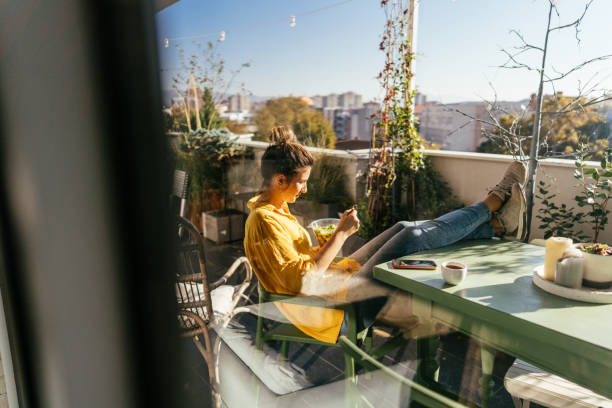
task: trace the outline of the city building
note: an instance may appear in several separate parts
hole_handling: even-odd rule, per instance
[[[439,145],[442,149],[447,150],[465,151],[474,152],[483,140],[481,125],[477,120],[486,120],[488,117],[487,104],[480,102],[466,102],[460,103],[443,105],[441,104],[430,104],[418,105],[415,111],[419,120],[419,127],[420,133],[427,141]],[[468,117],[456,111],[458,110],[464,113],[470,117]]]
[[[371,122],[368,118],[371,114],[378,111],[378,103],[363,104],[361,95],[353,92],[346,92],[341,94],[316,95],[309,98],[312,103],[310,105],[321,112],[323,116],[334,130],[338,140],[347,140],[351,139],[370,140],[371,128]]]
[[[417,92],[415,96],[414,101],[415,105],[423,105],[427,103],[427,96],[419,92]]]
[[[323,98],[323,97],[319,95],[314,95],[316,96],[312,96],[311,98],[313,102],[313,108],[322,108]]]
[[[338,95],[336,94],[330,94],[328,95],[322,96],[322,102],[321,107],[324,108],[334,108],[338,107]]]
[[[337,139],[340,140],[351,139],[351,111],[344,109],[336,109],[334,112],[334,117],[333,128]]]
[[[415,105],[415,114],[419,122],[420,133],[427,141],[437,144],[444,150],[452,150],[474,152],[485,139],[483,130],[487,125],[479,121],[492,122],[491,116],[496,119],[509,114],[528,114],[532,113],[530,100],[496,102],[494,107],[488,102],[464,102],[452,104],[441,104],[434,102]]]
[[[250,99],[246,96],[240,94],[236,94],[229,97],[228,99],[229,111],[232,112],[236,112],[247,111],[251,110],[251,103]]]
[[[321,109],[320,110],[322,115],[328,122],[333,129],[334,124],[335,108],[323,108]]]
[[[334,93],[326,95],[317,95],[310,97],[313,103],[312,107],[321,109],[326,108],[334,108],[357,109],[363,107],[362,99],[362,95],[352,92],[346,92],[338,95]]]
[[[371,116],[377,112],[379,105],[376,103],[369,103],[360,109],[328,108],[321,109],[322,116],[326,119],[334,130],[338,140],[370,140],[373,120]]]
[[[379,103],[373,102],[366,102],[362,108],[353,110],[351,117],[351,132],[350,139],[356,140],[369,141],[371,140],[372,132],[372,127],[376,120],[373,116],[377,114],[380,108]]]
[[[353,92],[345,92],[347,93],[340,94],[338,98],[338,106],[343,108],[356,109],[362,107],[362,96]]]
[[[239,112],[232,111],[221,113],[219,114],[222,119],[228,120],[232,122],[239,123],[254,123],[254,113],[251,111],[237,111]]]

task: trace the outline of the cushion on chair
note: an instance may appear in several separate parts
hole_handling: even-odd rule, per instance
[[[219,392],[224,405],[229,408],[260,407],[302,407],[335,408],[345,406],[345,395],[346,385],[344,380],[333,380],[320,384],[312,384],[303,378],[303,371],[294,365],[283,366],[276,359],[276,354],[270,354],[271,361],[277,361],[274,365],[267,365],[265,369],[252,370],[254,360],[265,358],[261,356],[249,359],[250,365],[245,363],[244,359],[238,356],[237,351],[243,355],[249,351],[262,353],[251,344],[250,349],[235,348],[236,344],[232,342],[234,349],[223,342],[219,352]],[[400,384],[379,370],[365,375],[358,376],[357,385],[360,393],[374,406],[388,407],[407,406]],[[413,379],[414,371],[405,364],[397,364],[391,368],[403,376]],[[275,377],[283,380],[282,389],[280,385],[273,390],[268,387],[274,382],[265,376],[271,371],[277,371]],[[265,354],[270,351],[266,347]],[[296,369],[294,374],[289,373]],[[296,391],[286,392],[292,389]]]
[[[221,285],[215,289],[210,293],[213,310],[217,317],[223,316],[231,312],[233,308],[233,303],[234,287],[229,285]],[[180,308],[184,298],[191,302],[204,300],[204,290],[202,284],[190,283],[184,283],[183,282],[175,284],[175,289],[178,303]],[[206,316],[206,310],[203,306],[196,308],[190,308],[184,309],[192,312],[198,315],[206,321],[208,321],[208,316]],[[194,322],[189,319],[180,318],[181,327],[186,328],[190,328],[194,326]]]
[[[233,311],[233,303],[234,287],[229,285],[222,285],[211,291],[211,300],[213,308],[215,315],[220,316],[224,316]]]
[[[214,328],[225,344],[250,370],[270,391],[277,395],[283,395],[310,387],[314,385],[307,377],[303,370],[289,362],[283,363],[278,352],[266,343],[261,351],[254,346],[254,331],[249,329],[246,325],[234,319],[227,328]],[[220,365],[225,364],[221,360]]]
[[[565,408],[576,407],[599,407],[612,408],[612,401],[585,388],[560,377],[549,373],[521,360],[516,360],[505,376],[504,383],[506,389],[512,396],[531,401],[549,407],[561,407]]]

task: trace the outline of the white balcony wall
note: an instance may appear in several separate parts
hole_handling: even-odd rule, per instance
[[[506,167],[512,160],[512,156],[444,151],[427,151],[427,154],[433,158],[433,162],[436,168],[449,183],[456,196],[464,203],[469,204],[481,200],[486,193],[488,187],[495,185]],[[558,206],[564,203],[569,207],[573,207],[578,211],[586,211],[586,208],[582,209],[577,206],[573,198],[579,193],[578,182],[573,176],[574,168],[574,160],[547,159],[540,161],[536,184],[541,180],[551,185],[549,190],[558,195],[553,199]],[[540,224],[539,220],[535,217],[542,206],[540,200],[536,199],[531,231],[531,238],[542,238],[545,232],[538,228]],[[612,243],[612,225],[608,225],[599,238],[599,242]],[[588,235],[593,235],[590,225],[584,224],[581,229]],[[598,167],[598,162],[589,162],[589,167]]]
[[[487,193],[487,188],[495,185],[512,159],[512,156],[432,150],[427,150],[426,154],[431,157],[436,170],[446,179],[458,199],[466,205],[482,200]],[[537,181],[543,180],[552,186],[550,190],[557,194],[555,201],[558,206],[564,203],[569,207],[573,207],[578,211],[585,211],[577,207],[573,197],[579,193],[578,182],[573,176],[574,162],[570,160],[547,159],[540,162]],[[364,196],[363,174],[367,171],[368,161],[368,150],[350,151],[341,151],[328,149],[308,148],[314,154],[332,155],[343,163],[347,177],[347,188],[352,200],[356,201]],[[255,152],[255,158],[247,163],[242,163],[240,169],[233,169],[230,176],[232,183],[242,191],[257,190],[262,182],[259,173],[259,161],[268,143],[251,141],[249,136],[242,136],[239,141],[253,148]],[[542,238],[545,232],[537,227],[541,224],[536,217],[541,206],[540,200],[536,200],[530,238]],[[600,234],[599,241],[612,244],[612,225],[610,225]],[[581,229],[589,235],[593,235],[589,225],[584,224]],[[598,167],[598,162],[589,162],[589,167]]]

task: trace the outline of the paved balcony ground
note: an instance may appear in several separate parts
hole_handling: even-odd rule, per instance
[[[480,354],[478,344],[460,333],[452,333],[442,336],[438,357],[440,368],[439,380],[468,400],[478,402],[478,382],[481,373]],[[311,376],[310,380],[314,383],[342,380],[344,363],[341,349],[309,345],[290,344],[290,361],[306,371]],[[222,244],[215,244],[207,239],[206,244],[207,270],[213,280],[221,276],[237,257],[244,255],[241,241]],[[185,352],[189,354],[191,363],[189,377],[186,381],[184,390],[192,399],[194,404],[201,404],[203,397],[208,394],[207,381],[207,370],[202,359],[190,341],[184,341]],[[490,407],[511,408],[513,404],[510,396],[503,387],[503,376],[512,363],[512,359],[499,353],[496,360],[494,393]],[[388,365],[400,364],[408,374],[415,374],[416,364],[416,343],[413,339],[403,347],[384,357],[383,362]],[[375,331],[374,343],[384,341],[384,333],[393,330],[385,327]],[[242,322],[254,331],[256,320],[254,316],[243,315]],[[250,294],[256,297],[256,289]],[[303,406],[311,407],[306,401]]]

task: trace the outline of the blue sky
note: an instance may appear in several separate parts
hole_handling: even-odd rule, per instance
[[[354,0],[310,15],[300,16],[301,13],[336,3],[341,0],[225,0],[221,1],[181,0],[157,14],[159,54],[163,88],[170,88],[170,81],[179,66],[175,45],[179,43],[188,50],[193,49],[192,40],[172,40],[176,38],[213,33],[196,41],[217,41],[219,31],[227,31],[225,42],[218,44],[218,50],[226,60],[229,67],[237,67],[248,60],[252,66],[242,71],[239,78],[252,93],[259,96],[306,95],[351,91],[363,94],[366,100],[382,97],[380,87],[375,78],[383,63],[383,56],[378,47],[385,17],[378,0]],[[418,21],[416,80],[417,88],[431,100],[450,102],[493,98],[490,81],[501,100],[522,100],[537,90],[537,73],[496,68],[506,60],[499,48],[511,49],[520,42],[508,32],[511,28],[520,30],[528,41],[540,46],[543,41],[548,0],[421,0]],[[549,61],[552,67],[562,72],[582,61],[612,52],[612,0],[595,0],[583,22],[580,47],[576,43],[574,30],[551,33]],[[578,83],[599,83],[598,88],[612,89],[612,59],[592,66],[558,84],[557,89],[575,95]],[[571,21],[580,15],[586,2],[582,0],[558,0],[560,17],[554,17],[553,26]],[[540,63],[536,52],[526,58],[535,65]],[[281,22],[243,29],[239,28],[277,20]],[[297,15],[295,28],[289,26],[289,15]],[[170,46],[164,49],[163,38],[170,38]]]

